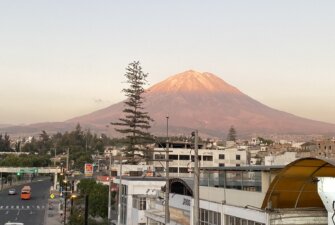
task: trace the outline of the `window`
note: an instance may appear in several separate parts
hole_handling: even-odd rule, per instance
[[[236,167],[240,167],[240,164],[236,164]]]
[[[164,159],[165,159],[165,155],[163,154],[155,154],[155,159],[159,160]]]
[[[164,172],[164,168],[162,167],[155,167],[155,171],[158,172]]]
[[[188,173],[188,171],[189,173],[188,168],[182,167],[180,169],[179,167],[179,172],[182,173]]]
[[[172,160],[178,160],[178,155],[169,155],[169,159]]]
[[[135,208],[139,210],[146,210],[146,199],[147,198],[143,197],[134,196],[133,199],[133,208]]]
[[[203,225],[221,225],[221,213],[209,210],[204,209],[200,209],[200,216],[199,214],[200,224]]]
[[[193,163],[194,161],[194,156],[192,154],[191,159]],[[201,161],[201,157],[202,156],[198,155],[198,160]]]
[[[140,199],[139,210],[146,210],[146,198],[142,197]]]
[[[117,176],[117,171],[113,170],[111,172],[111,176]]]
[[[203,161],[213,161],[213,156],[203,156]]]
[[[179,160],[190,160],[190,156],[188,155],[179,155]]]
[[[266,224],[256,222],[254,221],[241,218],[228,215],[225,215],[225,219],[226,223],[224,224],[229,225],[264,225]]]
[[[176,167],[169,167],[169,172],[174,173],[178,173],[178,168]]]
[[[240,155],[236,155],[236,160],[241,160],[241,156]]]
[[[121,188],[121,217],[120,215],[121,219],[121,224],[127,224],[127,196],[128,192],[127,187],[126,185],[122,185]]]
[[[223,163],[219,163],[219,167],[225,167],[225,164]]]
[[[223,154],[219,154],[219,159],[225,159],[225,155]]]

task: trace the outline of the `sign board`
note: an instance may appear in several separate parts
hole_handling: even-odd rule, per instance
[[[86,177],[90,177],[93,176],[93,164],[89,163],[85,163],[85,168],[84,169],[85,173],[84,171]]]
[[[38,173],[38,169],[36,168],[22,168],[24,169],[20,169],[20,173],[25,173],[29,174]]]

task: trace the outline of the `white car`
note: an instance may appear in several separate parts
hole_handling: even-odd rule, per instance
[[[24,225],[24,223],[23,223],[10,222],[6,223],[3,225]]]
[[[17,194],[16,189],[12,188],[8,190],[8,194],[11,195],[16,195]]]

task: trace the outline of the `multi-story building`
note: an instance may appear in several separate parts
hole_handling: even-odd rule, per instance
[[[206,149],[203,145],[198,146],[199,167],[214,167],[237,166],[242,166],[249,165],[250,161],[250,155],[248,151],[244,149],[240,149],[236,147],[215,149]],[[181,142],[177,143],[169,143],[169,160],[171,160],[169,164],[169,171],[172,176],[184,176],[191,173],[194,166],[194,149],[190,143],[184,143]],[[159,146],[154,149],[154,160],[162,160],[162,162],[154,161],[153,166],[156,173],[164,173],[165,159],[165,153],[166,145],[167,144],[163,143]]]
[[[259,166],[202,168],[203,172],[210,172],[211,176],[201,178],[200,182],[199,203],[199,215],[198,219],[200,225],[288,225],[292,224],[311,225],[322,225],[333,224],[335,195],[333,189],[335,182],[335,161],[313,158],[305,158],[297,160],[286,166]],[[161,225],[165,224],[164,196],[165,182],[162,178],[140,178],[122,177],[122,197],[121,224]],[[193,178],[170,178],[169,183],[170,194],[169,199],[170,225],[186,225],[193,224],[194,203],[195,195]],[[117,178],[116,183],[121,182]]]

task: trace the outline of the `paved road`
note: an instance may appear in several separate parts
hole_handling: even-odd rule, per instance
[[[22,222],[26,225],[43,225],[44,221],[45,213],[46,208],[47,210],[47,201],[49,197],[49,192],[51,184],[50,179],[46,180],[38,180],[30,184],[32,191],[32,196],[30,200],[21,200],[19,193],[23,185],[17,186],[16,189],[18,193],[17,195],[8,195],[8,190],[0,191],[0,225],[2,225],[8,221],[15,222]]]

